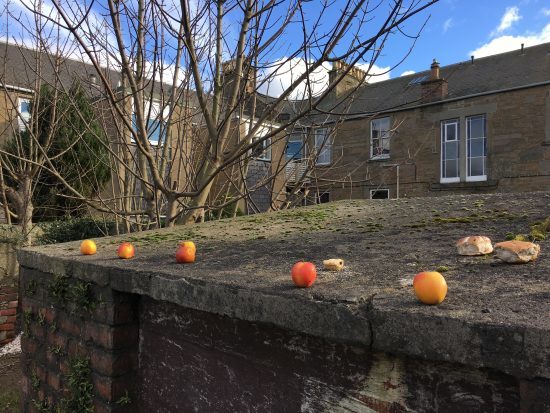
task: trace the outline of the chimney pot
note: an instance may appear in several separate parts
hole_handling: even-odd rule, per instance
[[[440,66],[436,59],[434,58],[432,63],[430,67],[431,69],[431,79],[434,80],[440,79],[440,70],[439,72]]]

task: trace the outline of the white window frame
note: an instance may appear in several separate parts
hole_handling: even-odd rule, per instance
[[[262,149],[262,153],[261,151],[260,155],[254,156],[254,151],[256,148],[255,146],[252,150],[252,157],[257,160],[264,161],[271,161],[272,159],[271,137],[267,139],[262,141],[261,143]],[[257,141],[263,138],[262,137],[262,136],[256,136],[253,138],[253,142]]]
[[[18,100],[18,129],[21,133],[27,130],[27,126],[30,121],[31,117],[31,113],[29,112],[23,112],[22,109],[22,103],[26,103],[30,105],[31,101],[31,100],[27,98],[23,98],[19,97]]]
[[[390,199],[389,189],[387,188],[383,188],[379,189],[370,189],[369,194],[369,198],[372,199],[373,199],[373,194],[377,192],[386,192],[387,194],[387,198],[381,198],[384,199]]]
[[[466,167],[467,171],[466,180],[468,182],[479,182],[487,180],[487,170],[486,172],[487,164],[487,122],[485,114],[480,114],[466,117],[466,129],[467,133],[466,138],[466,153],[467,151],[466,160]],[[483,138],[475,138],[478,139],[483,139],[484,156],[478,157],[473,157],[474,158],[484,158],[483,167],[484,175],[471,175],[471,167],[470,160],[472,157],[470,156],[470,142],[471,138],[470,136],[471,132],[470,123],[472,120],[480,117],[483,121]]]
[[[457,119],[449,119],[441,121],[440,133],[441,141],[440,166],[440,183],[453,183],[460,182],[460,169],[461,164],[460,149],[460,119],[456,118]],[[445,151],[444,148],[446,142],[456,142],[458,147],[457,148],[457,167],[458,177],[444,177],[445,166],[444,161],[444,155]],[[456,125],[455,126],[455,140],[447,140],[447,126],[452,124]]]
[[[378,118],[371,120],[370,125],[370,140],[369,144],[370,148],[370,159],[374,160],[383,159],[390,159],[391,149],[390,135],[391,127],[391,118],[388,116],[384,117]],[[381,144],[383,139],[388,141],[389,150],[388,148],[389,153],[385,154],[384,153],[378,154],[374,154],[373,138],[374,124],[375,122],[385,120],[386,118],[388,121],[388,129],[378,138],[380,142],[378,147],[383,147]]]
[[[314,149],[316,157],[316,165],[330,165],[332,162],[332,145],[329,128],[324,127],[322,128],[316,128],[314,131]],[[318,137],[322,137],[321,142],[318,142]]]
[[[146,124],[150,121],[160,122],[159,127],[159,138],[162,132],[167,135],[168,133],[168,128],[167,121],[169,116],[170,110],[170,105],[163,106],[162,120],[160,116],[161,102],[157,99],[147,99],[144,103],[144,116],[148,117]],[[149,139],[149,143],[153,146],[158,146],[158,140],[153,140]],[[133,106],[133,99],[131,103],[132,111],[132,123],[135,115],[134,104]],[[131,142],[134,142],[133,137]],[[151,111],[148,110],[151,108]]]
[[[307,147],[306,143],[307,135],[306,131],[302,129],[303,130],[295,130],[289,134],[287,144],[291,142],[299,142],[301,146],[302,157],[300,158],[287,159],[286,147],[285,150],[285,161],[294,162],[299,162],[307,157]]]

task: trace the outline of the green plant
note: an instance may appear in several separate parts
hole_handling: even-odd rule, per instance
[[[66,298],[66,300],[71,303],[75,305],[75,309],[80,309],[89,312],[94,310],[97,305],[97,301],[93,298],[92,293],[90,287],[91,283],[79,281],[68,287]]]
[[[3,412],[18,411],[20,400],[20,394],[18,391],[11,389],[4,389],[4,388],[0,390],[0,407],[5,410],[0,410]]]
[[[65,242],[89,238],[97,238],[115,234],[116,224],[114,221],[98,221],[88,217],[72,218],[74,217],[67,217],[63,219],[41,224],[43,234],[37,238],[37,244],[48,244]]]
[[[120,397],[115,403],[119,405],[123,406],[131,404],[131,399],[129,396],[128,391],[126,391],[124,396]]]
[[[436,271],[441,273],[442,272],[446,272],[450,270],[451,269],[447,266],[443,265],[438,267],[437,267]]]
[[[32,309],[28,308],[23,311],[23,315],[24,333],[26,336],[30,335],[30,325],[33,319],[33,314]]]
[[[36,372],[37,371],[33,371],[31,375],[31,386],[34,390],[38,390],[38,389],[40,386],[40,380]]]
[[[55,302],[59,304],[65,305],[68,288],[67,276],[57,274],[53,276],[53,280],[49,283],[48,288],[48,293],[50,298]]]
[[[90,379],[91,370],[89,357],[77,357],[69,360],[69,370],[66,376],[67,384],[69,395],[61,400],[61,404],[63,411],[69,412],[90,413],[94,413],[93,400],[93,385]]]
[[[25,295],[29,297],[31,297],[35,295],[37,291],[37,284],[36,280],[30,280],[27,284],[25,288]]]

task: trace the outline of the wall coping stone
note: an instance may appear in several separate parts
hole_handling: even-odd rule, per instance
[[[128,236],[137,246],[137,256],[129,261],[116,258],[116,246],[125,237],[110,237],[97,240],[99,252],[93,256],[80,256],[77,242],[21,249],[18,253],[20,265],[53,274],[66,275],[124,292],[143,295],[194,309],[255,322],[267,323],[323,338],[364,346],[389,353],[496,369],[521,378],[550,378],[550,240],[541,241],[541,255],[537,261],[523,265],[506,265],[491,257],[460,257],[455,254],[454,241],[466,235],[488,235],[496,242],[504,240],[506,233],[528,232],[530,224],[550,216],[550,192],[539,193],[455,195],[430,198],[391,200],[357,200],[327,204],[290,211],[266,214],[173,229],[165,229]],[[411,290],[412,276],[422,270],[434,270],[441,265],[450,267],[445,274],[449,287],[448,298],[439,307],[419,304]],[[293,286],[288,273],[292,264],[304,258],[315,262],[320,269],[322,259],[344,257],[347,267],[342,273],[319,272],[314,288],[298,289]],[[197,262],[190,265],[176,264],[174,257],[177,240],[191,237],[197,242]],[[471,222],[441,222],[439,218],[468,218]],[[269,231],[264,240],[257,238],[260,231]]]

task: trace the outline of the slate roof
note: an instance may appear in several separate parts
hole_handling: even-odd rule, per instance
[[[465,61],[441,67],[441,76],[448,81],[448,97],[442,101],[463,98],[476,94],[496,92],[514,88],[520,88],[539,83],[550,82],[550,42],[541,45],[525,48],[522,54],[520,49],[505,53],[477,59]],[[349,117],[371,115],[387,112],[391,110],[410,108],[421,104],[421,80],[429,78],[430,70],[362,86],[354,92],[352,104],[346,105],[342,103],[338,107],[334,96],[325,98],[320,107],[328,111],[346,112]],[[300,107],[299,103],[294,102],[286,107],[292,112],[292,108]]]
[[[38,54],[36,50],[4,42],[0,44],[0,83],[7,85],[30,89],[34,89],[37,74],[35,68],[40,63],[40,76],[45,83],[53,83],[55,79],[55,61],[53,55],[45,53],[41,53],[39,63],[38,60]],[[95,68],[91,65],[77,60],[62,57],[60,63],[59,79],[66,88],[69,88],[75,78],[80,79],[83,84],[89,83],[89,76],[93,74],[97,76]],[[121,78],[120,73],[116,71],[105,69],[104,72],[110,80],[111,84],[115,86]]]

